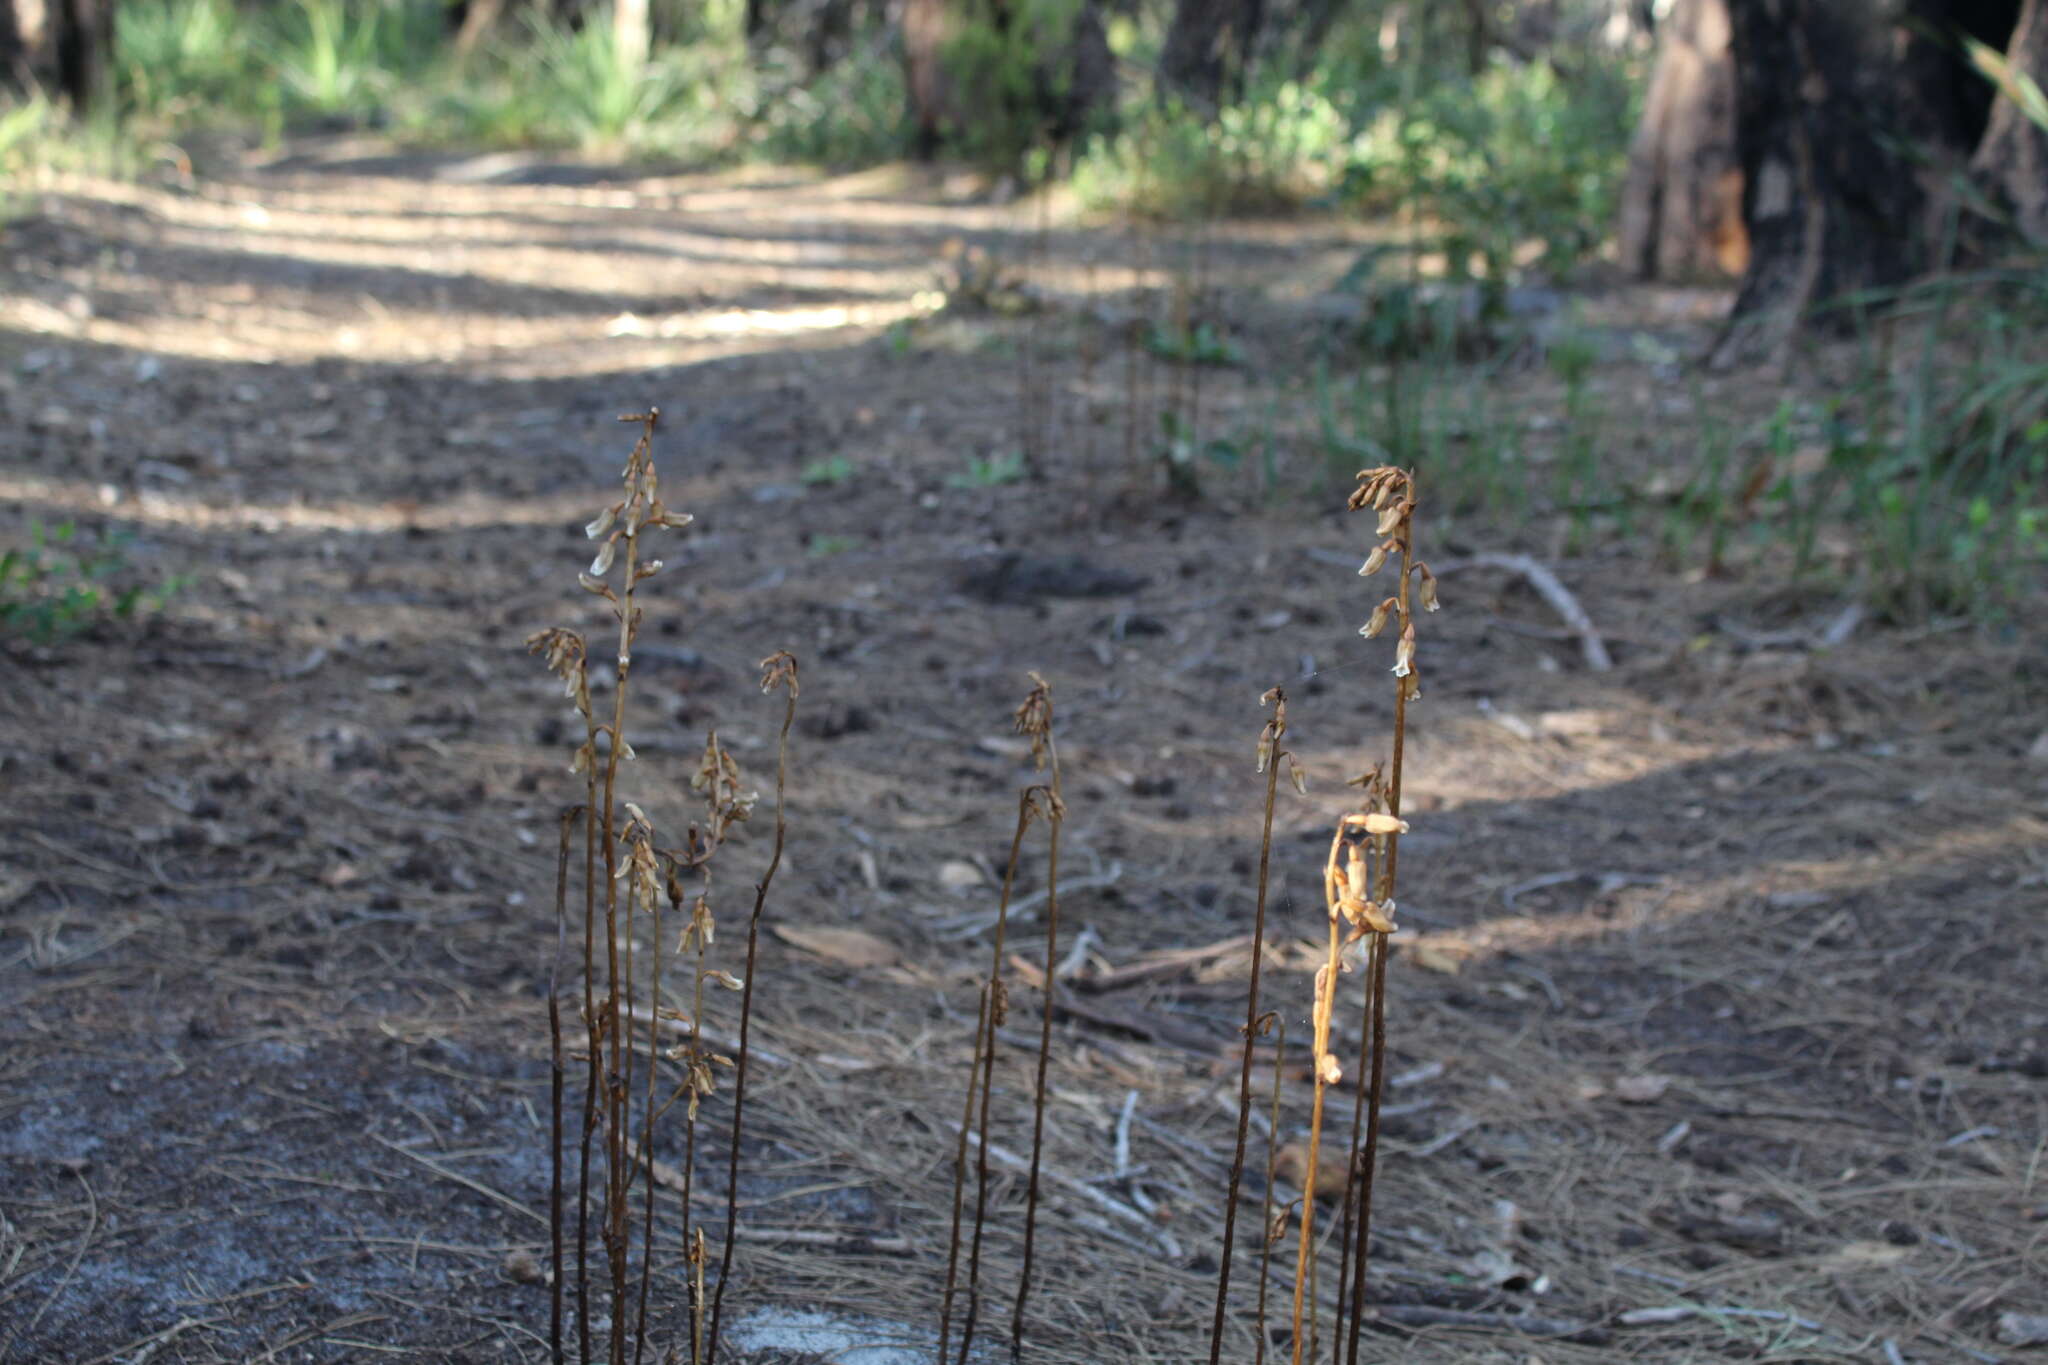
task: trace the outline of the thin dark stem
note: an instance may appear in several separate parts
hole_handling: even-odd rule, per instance
[[[581,811],[571,806],[561,816],[555,903],[556,943],[550,966],[548,990],[548,1017],[550,1040],[551,1145],[550,1150],[550,1348],[553,1365],[563,1365],[565,1354],[563,1335],[564,1303],[564,1179],[563,1160],[565,1063],[559,996],[560,967],[566,940],[567,887],[573,825]]]
[[[587,1054],[582,1129],[580,1140],[577,1228],[577,1291],[579,1363],[592,1359],[589,1257],[590,1186],[592,1147],[598,1119],[598,1097],[602,1074],[602,1040],[595,996],[596,865],[598,835],[595,761],[593,757],[586,774],[584,867],[583,1002]],[[586,742],[594,756],[596,726],[587,721]]]
[[[1230,1173],[1209,1354],[1210,1365],[1218,1365],[1234,1258],[1236,1213],[1246,1153],[1252,1098],[1253,1041],[1259,1017],[1260,984],[1278,775],[1282,757],[1279,750],[1280,728],[1269,725],[1275,731],[1269,746],[1261,848],[1256,887],[1255,917],[1240,1076],[1240,1089],[1234,1153]],[[1275,701],[1284,706],[1284,693],[1275,688]],[[1261,1282],[1261,1303],[1265,1285]]]
[[[1019,1287],[1012,1322],[1012,1361],[1021,1357],[1032,1274],[1039,1191],[1048,1069],[1057,983],[1054,977],[1057,954],[1059,919],[1058,885],[1060,843],[1063,821],[1058,760],[1055,752],[1051,761],[1051,787],[1046,911],[1047,923],[1041,1032],[1035,1075],[1033,1136],[1027,1192],[1026,1218]]]
[[[1380,1124],[1380,1102],[1383,1089],[1385,1058],[1384,1033],[1384,996],[1387,935],[1370,934],[1369,990],[1370,1010],[1362,1049],[1370,1053],[1370,1077],[1367,1089],[1366,1137],[1363,1150],[1356,1161],[1358,1193],[1358,1243],[1353,1264],[1352,1311],[1346,1355],[1346,1365],[1357,1365],[1359,1343],[1363,1324],[1373,1192]]]
[[[642,1239],[642,1263],[636,1316],[634,1362],[639,1365],[643,1358],[646,1340],[647,1311],[652,1275],[655,1218],[654,1131],[657,1116],[656,1097],[661,960],[661,931],[658,898],[648,905],[650,916],[650,978],[648,1000],[648,1032],[649,1052],[645,1092],[641,1160],[644,1201]]]
[[[1261,1217],[1261,1252],[1256,1313],[1256,1344],[1254,1365],[1263,1365],[1268,1343],[1268,1289],[1271,1273],[1271,1251],[1276,1240],[1272,1230],[1274,1188],[1276,1184],[1285,1050],[1285,1021],[1276,1013],[1270,1016],[1275,1036],[1271,1118],[1267,1146],[1266,1184]]]
[[[985,1230],[989,1181],[990,1100],[992,1091],[996,1033],[1001,1017],[1001,970],[1009,907],[1021,853],[1021,845],[1030,818],[1034,789],[1027,788],[1020,796],[1018,815],[1000,896],[988,982],[989,1004],[986,1014],[986,1044],[981,1051],[982,1068],[978,1128],[976,1200],[968,1266],[967,1293],[968,1299],[958,1359],[966,1365],[978,1317],[981,1256]]]
[[[973,1055],[955,1156],[952,1216],[947,1269],[943,1290],[939,1350],[935,1359],[942,1365],[947,1360],[961,1239],[968,1141],[975,1109],[982,1054],[989,1028],[990,989],[985,982],[980,993]]]
[[[749,1067],[749,1044],[757,959],[759,929],[770,888],[782,859],[786,838],[786,784],[788,741],[796,709],[797,689],[793,678],[788,688],[785,712],[778,739],[775,830],[770,861],[757,887],[749,922],[734,1083],[732,1130],[728,1156],[728,1186],[725,1231],[717,1286],[712,1300],[706,1362],[715,1360],[720,1340],[722,1304],[731,1271],[735,1242],[741,1141]]]

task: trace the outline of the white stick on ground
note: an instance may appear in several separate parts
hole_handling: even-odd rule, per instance
[[[1493,568],[1519,575],[1555,611],[1569,629],[1578,635],[1585,663],[1591,672],[1612,671],[1613,663],[1602,638],[1579,602],[1550,569],[1527,555],[1483,553],[1432,567],[1439,576],[1465,569]]]

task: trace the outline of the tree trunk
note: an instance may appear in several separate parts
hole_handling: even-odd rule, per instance
[[[1081,0],[1063,31],[1051,32],[1035,21],[1032,6],[1012,0],[904,0],[900,20],[915,153],[928,160],[947,144],[971,140],[976,127],[1006,121],[1059,144],[1083,131],[1094,113],[1114,101],[1114,66],[1096,0]],[[999,62],[1022,62],[1030,68],[1029,88],[1018,102],[1006,84],[960,66],[970,45],[985,64],[992,48],[1004,50]],[[960,41],[975,28],[983,30],[969,46]]]
[[[615,58],[622,76],[637,80],[645,68],[651,45],[651,32],[648,0],[615,0],[612,17]]]
[[[1972,159],[1972,170],[1995,204],[2007,212],[2020,237],[2035,246],[2048,246],[2048,128],[2036,120],[2044,116],[2044,92],[2048,92],[2048,7],[2039,0],[2027,0],[2005,51],[2000,93],[1989,114],[1988,125]]]
[[[2001,4],[1918,0],[1728,0],[1736,96],[1736,150],[1750,253],[1730,328],[1715,351],[1722,363],[1762,342],[1777,350],[1815,306],[1864,290],[1893,286],[1935,265],[1943,220],[1954,201],[1949,190],[1974,145],[1968,82],[1958,31],[1997,31]],[[2017,2],[2002,7],[2017,18]]]
[[[1265,0],[1178,0],[1159,60],[1162,85],[1198,110],[1210,113],[1241,95],[1244,78],[1264,16]]]
[[[29,41],[19,0],[0,0],[0,91],[15,92],[28,88],[32,79]]]
[[[1620,207],[1619,252],[1623,266],[1639,278],[1672,281],[1740,275],[1748,263],[1748,241],[1742,218],[1742,175],[1735,151],[1735,75],[1727,0],[1678,0],[1660,27],[1658,52],[1641,119],[1632,143]]]

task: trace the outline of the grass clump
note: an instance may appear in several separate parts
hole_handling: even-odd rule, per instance
[[[114,531],[92,534],[70,520],[52,525],[33,521],[26,545],[0,551],[0,634],[17,635],[36,644],[50,645],[105,623],[127,623],[160,608],[189,582],[183,575],[153,580],[139,572],[126,553],[134,538],[131,532]]]

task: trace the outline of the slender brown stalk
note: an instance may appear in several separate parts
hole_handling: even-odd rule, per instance
[[[1280,753],[1277,747],[1286,730],[1284,689],[1276,687],[1264,696],[1275,708],[1274,716],[1262,725],[1258,764],[1266,773],[1261,846],[1256,886],[1255,917],[1243,1041],[1235,1145],[1227,1191],[1222,1246],[1210,1340],[1209,1365],[1219,1364],[1235,1248],[1235,1222],[1246,1152],[1252,1097],[1253,1039],[1260,1020],[1259,1003]]]
[[[958,1260],[962,1239],[964,1189],[966,1181],[967,1149],[975,1111],[983,1051],[989,1032],[990,989],[985,982],[980,991],[972,1060],[955,1156],[951,1228],[947,1269],[942,1296],[939,1351],[935,1359],[942,1365],[948,1358],[953,1305],[956,1291]]]
[[[1285,1021],[1276,1011],[1261,1018],[1261,1032],[1269,1024],[1275,1038],[1271,1115],[1267,1146],[1266,1184],[1261,1216],[1262,1243],[1255,1322],[1257,1332],[1254,1365],[1263,1365],[1268,1342],[1268,1287],[1270,1282],[1272,1249],[1284,1236],[1284,1226],[1274,1226],[1273,1198],[1276,1185],[1285,1051]]]
[[[554,1365],[562,1365],[565,1359],[564,1334],[564,1177],[563,1162],[565,1063],[559,993],[560,966],[566,942],[568,873],[574,824],[583,811],[571,806],[561,816],[555,903],[556,942],[550,965],[548,992],[551,1118],[550,1141],[550,1352]]]
[[[641,1270],[636,1310],[634,1362],[639,1365],[643,1358],[646,1341],[647,1312],[652,1276],[655,1219],[654,1130],[658,1115],[656,1106],[657,1060],[659,1050],[658,1021],[661,1004],[661,945],[660,896],[656,896],[646,904],[650,915],[650,952],[648,1006],[648,1058],[646,1072],[640,1170],[644,1196]]]
[[[769,891],[782,859],[786,838],[786,786],[788,746],[800,688],[797,659],[784,650],[763,661],[762,687],[765,692],[780,684],[786,688],[786,704],[777,745],[775,828],[770,862],[755,889],[755,898],[749,920],[735,1072],[732,1129],[728,1155],[727,1210],[718,1282],[712,1302],[706,1361],[716,1360],[721,1333],[722,1305],[731,1272],[736,1236],[739,1167],[749,1063],[749,1044],[760,926]]]
[[[1356,1365],[1365,1313],[1365,1293],[1374,1178],[1378,1150],[1380,1097],[1383,1090],[1385,1058],[1384,1033],[1384,994],[1387,935],[1371,935],[1368,987],[1370,1010],[1362,1050],[1370,1054],[1365,1145],[1355,1160],[1358,1210],[1358,1240],[1352,1268],[1351,1317],[1345,1356],[1346,1365]]]
[[[1034,1115],[1021,1272],[1012,1323],[1012,1359],[1021,1358],[1032,1275],[1040,1180],[1047,1081],[1057,983],[1055,978],[1059,921],[1058,885],[1060,841],[1064,818],[1059,765],[1052,738],[1050,690],[1041,683],[1034,696],[1044,695],[1043,728],[1033,736],[1035,742],[1042,742],[1050,758],[1050,783],[1048,803],[1049,843],[1046,906],[1047,922],[1041,1028],[1034,1087]],[[1026,727],[1023,711],[1019,711],[1019,729]]]
[[[631,665],[631,641],[635,623],[633,591],[638,564],[637,531],[629,509],[625,540],[625,591],[618,609],[619,631],[613,706],[602,786],[601,825],[605,877],[604,922],[606,937],[607,990],[604,1007],[610,1054],[605,1084],[607,1183],[605,1239],[612,1286],[610,1357],[613,1365],[624,1365],[628,1290],[627,1247],[627,1124],[624,1110],[628,1016],[623,1011],[619,952],[617,836],[614,820],[617,767],[624,748],[624,715]],[[649,416],[641,440],[647,442],[654,423]]]
[[[1408,703],[1420,696],[1413,611],[1420,581],[1419,605],[1431,613],[1438,609],[1435,576],[1414,555],[1414,515],[1418,497],[1414,471],[1385,467],[1362,471],[1348,504],[1352,510],[1371,510],[1379,514],[1376,534],[1381,537],[1359,572],[1368,577],[1384,566],[1390,553],[1398,555],[1399,581],[1395,594],[1379,603],[1361,634],[1376,637],[1392,619],[1400,625],[1394,670],[1397,683],[1390,769],[1383,781],[1377,769],[1360,781],[1367,791],[1369,812],[1383,800],[1387,813],[1352,817],[1370,830],[1379,823],[1378,877],[1372,893],[1377,902],[1346,907],[1360,933],[1368,939],[1368,1017],[1363,1025],[1362,1059],[1370,1057],[1362,1080],[1365,1097],[1365,1138],[1352,1172],[1357,1186],[1357,1246],[1351,1263],[1350,1326],[1345,1351],[1346,1365],[1355,1365],[1363,1322],[1387,1045],[1385,1031],[1387,936],[1391,932],[1400,834],[1408,828],[1400,818]],[[1354,849],[1357,873],[1350,891],[1358,897],[1367,878],[1361,855]]]
[[[1315,1088],[1306,1165],[1292,1316],[1292,1358],[1294,1365],[1301,1365],[1307,1340],[1303,1332],[1305,1296],[1311,1292],[1315,1253],[1313,1234],[1316,1189],[1326,1091],[1332,1079],[1329,1047],[1330,1023],[1336,983],[1341,967],[1341,919],[1333,904],[1329,917],[1327,962],[1317,973],[1312,1021]],[[1336,845],[1333,841],[1331,860],[1334,868]]]
[[[599,838],[595,760],[591,758],[585,764],[586,791],[584,845],[583,1011],[587,1057],[582,1130],[580,1140],[577,1233],[577,1288],[579,1363],[592,1359],[589,1257],[590,1187],[593,1141],[598,1125],[603,1049],[602,1024],[596,1001],[594,949],[596,932],[596,863]],[[595,755],[596,722],[586,707],[586,755]]]
[[[958,1358],[965,1365],[971,1347],[978,1316],[981,1257],[985,1231],[989,1181],[990,1099],[992,1091],[996,1034],[1005,1017],[1005,993],[1001,973],[1008,914],[1024,835],[1035,809],[1035,798],[1041,787],[1028,787],[1020,794],[1018,814],[1000,896],[988,983],[989,1006],[985,1014],[986,1044],[980,1049],[981,1073],[977,1146],[976,1197],[967,1276],[967,1303]]]

